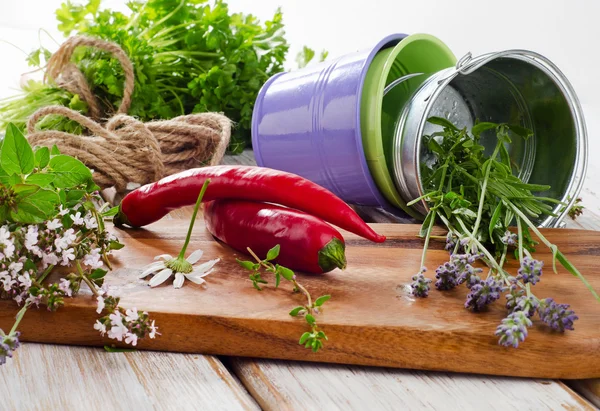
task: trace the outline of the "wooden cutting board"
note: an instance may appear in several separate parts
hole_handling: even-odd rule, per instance
[[[545,261],[546,267],[542,281],[533,288],[539,297],[554,297],[558,302],[571,304],[580,318],[575,324],[576,331],[558,334],[536,320],[526,341],[518,349],[499,347],[493,331],[506,314],[504,297],[485,312],[475,314],[464,310],[463,303],[468,290],[464,286],[449,292],[432,291],[428,299],[414,299],[405,287],[419,267],[422,241],[416,237],[419,226],[413,225],[373,224],[374,229],[389,238],[384,244],[374,244],[346,232],[348,269],[317,276],[301,275],[301,281],[314,297],[329,293],[332,297],[317,320],[330,339],[316,355],[298,344],[298,338],[306,329],[305,321],[288,316],[290,309],[304,302],[301,295],[291,293],[289,283],[276,290],[271,283],[261,293],[253,288],[246,272],[234,260],[240,255],[212,238],[199,219],[188,252],[202,248],[205,260],[220,257],[221,261],[207,278],[206,288],[187,281],[183,289],[173,289],[171,282],[153,289],[137,278],[141,268],[152,261],[154,256],[165,253],[176,255],[183,242],[188,222],[184,220],[164,220],[145,229],[133,230],[112,229],[126,245],[114,255],[115,270],[107,277],[113,294],[122,296],[122,306],[132,307],[152,313],[162,334],[159,338],[142,342],[137,348],[142,349],[270,358],[518,376],[567,379],[600,377],[600,305],[580,281],[561,268],[556,276],[551,270],[551,255],[541,248],[537,256]],[[20,326],[23,341],[102,346],[114,343],[100,336],[92,327],[97,316],[95,303],[88,292],[68,301],[57,313],[31,309]],[[596,290],[600,290],[600,233],[580,230],[551,229],[543,231],[584,274]],[[0,329],[10,329],[17,310],[12,301],[0,301]],[[437,265],[448,259],[442,243],[434,241],[427,260],[430,276]],[[508,265],[511,272],[516,272],[514,261]]]

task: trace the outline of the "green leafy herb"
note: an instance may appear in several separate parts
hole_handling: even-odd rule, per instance
[[[247,270],[251,271],[250,279],[257,290],[262,290],[259,284],[267,284],[268,282],[261,277],[261,267],[265,271],[274,274],[276,279],[276,286],[278,288],[281,278],[291,282],[294,286],[293,291],[300,292],[306,297],[307,301],[306,305],[296,307],[289,312],[289,315],[293,317],[303,316],[311,331],[303,333],[298,343],[316,352],[323,347],[323,341],[328,339],[325,333],[319,329],[315,316],[322,310],[322,305],[332,297],[329,295],[322,296],[313,301],[308,290],[299,283],[294,272],[288,268],[269,262],[278,257],[280,250],[280,246],[276,245],[268,251],[266,259],[262,260],[248,247],[248,251],[254,258],[256,262],[237,260],[240,266]]]

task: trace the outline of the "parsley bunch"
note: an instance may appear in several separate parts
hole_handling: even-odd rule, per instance
[[[67,36],[72,34],[92,36],[117,43],[131,59],[135,72],[135,87],[129,114],[146,121],[156,119],[166,119],[185,114],[213,111],[222,112],[237,124],[233,132],[230,148],[232,152],[240,152],[250,141],[251,117],[255,100],[262,84],[271,76],[282,71],[288,44],[284,37],[281,11],[277,10],[272,19],[262,24],[253,16],[230,12],[225,1],[217,0],[212,6],[202,1],[188,0],[155,0],[127,2],[130,14],[100,8],[100,0],[88,0],[87,4],[77,5],[67,1],[56,11],[59,30]],[[115,111],[123,96],[124,73],[119,63],[104,52],[93,49],[79,49],[72,59],[84,74],[93,92],[103,105],[106,116]],[[27,118],[40,107],[55,104],[63,105],[87,113],[87,106],[77,96],[61,89],[32,81],[23,87],[23,95],[5,100],[0,106],[0,127],[11,121],[23,129]],[[38,126],[69,132],[80,132],[80,126],[71,120],[49,116]],[[29,55],[29,64],[42,68],[51,54],[48,50],[40,48]]]
[[[572,330],[577,317],[567,304],[556,304],[552,298],[540,299],[533,294],[532,287],[541,280],[543,263],[533,258],[534,249],[539,243],[533,239],[531,232],[553,253],[553,268],[556,273],[556,261],[560,262],[565,269],[580,279],[599,301],[600,298],[580,272],[568,260],[537,228],[536,222],[553,213],[553,204],[564,204],[557,200],[538,194],[550,190],[550,186],[525,183],[516,176],[516,167],[511,161],[507,147],[514,137],[527,139],[531,137],[531,131],[519,126],[486,122],[476,124],[469,133],[466,129],[459,129],[446,119],[433,117],[428,122],[441,126],[443,130],[424,137],[426,156],[420,167],[425,194],[409,203],[425,200],[430,208],[419,234],[425,238],[420,271],[413,277],[412,292],[417,297],[427,297],[432,280],[425,277],[425,261],[433,227],[436,221],[441,222],[448,231],[445,248],[450,254],[449,261],[436,268],[435,287],[439,290],[448,290],[464,284],[470,291],[464,304],[470,311],[481,311],[506,293],[508,315],[497,328],[496,334],[501,345],[517,347],[527,336],[527,328],[533,325],[532,318],[537,313],[541,321],[558,331]],[[480,140],[483,133],[494,133],[497,142],[491,156],[487,156]],[[514,250],[514,256],[521,264],[515,277],[503,267],[510,256],[509,250]],[[487,274],[475,262],[480,260],[488,266]],[[516,225],[516,234],[508,228],[512,225]]]

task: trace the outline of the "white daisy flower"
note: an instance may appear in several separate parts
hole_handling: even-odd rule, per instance
[[[174,288],[182,288],[185,278],[197,284],[202,284],[206,281],[203,278],[212,272],[213,266],[221,260],[217,258],[206,262],[195,267],[192,266],[199,261],[203,254],[202,250],[196,250],[185,259],[179,257],[175,258],[166,254],[157,256],[154,260],[162,260],[153,263],[145,267],[138,278],[144,278],[151,274],[155,274],[148,284],[153,287],[160,285],[174,274],[176,275],[173,283]]]

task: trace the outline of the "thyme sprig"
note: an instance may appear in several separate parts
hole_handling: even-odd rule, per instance
[[[298,282],[297,277],[293,271],[278,264],[271,263],[279,256],[280,249],[280,245],[276,245],[268,251],[266,258],[262,260],[249,248],[247,250],[256,261],[245,261],[237,260],[240,266],[252,272],[249,277],[257,291],[262,291],[260,284],[266,284],[269,282],[262,278],[261,269],[266,272],[272,273],[275,277],[275,287],[278,288],[282,278],[292,283],[293,287],[293,292],[300,292],[305,296],[307,301],[305,305],[297,306],[288,313],[293,317],[303,317],[311,330],[303,333],[299,340],[299,344],[316,352],[323,347],[323,341],[328,339],[324,331],[319,328],[315,316],[321,312],[323,304],[332,297],[329,295],[324,295],[313,300],[308,290]]]

